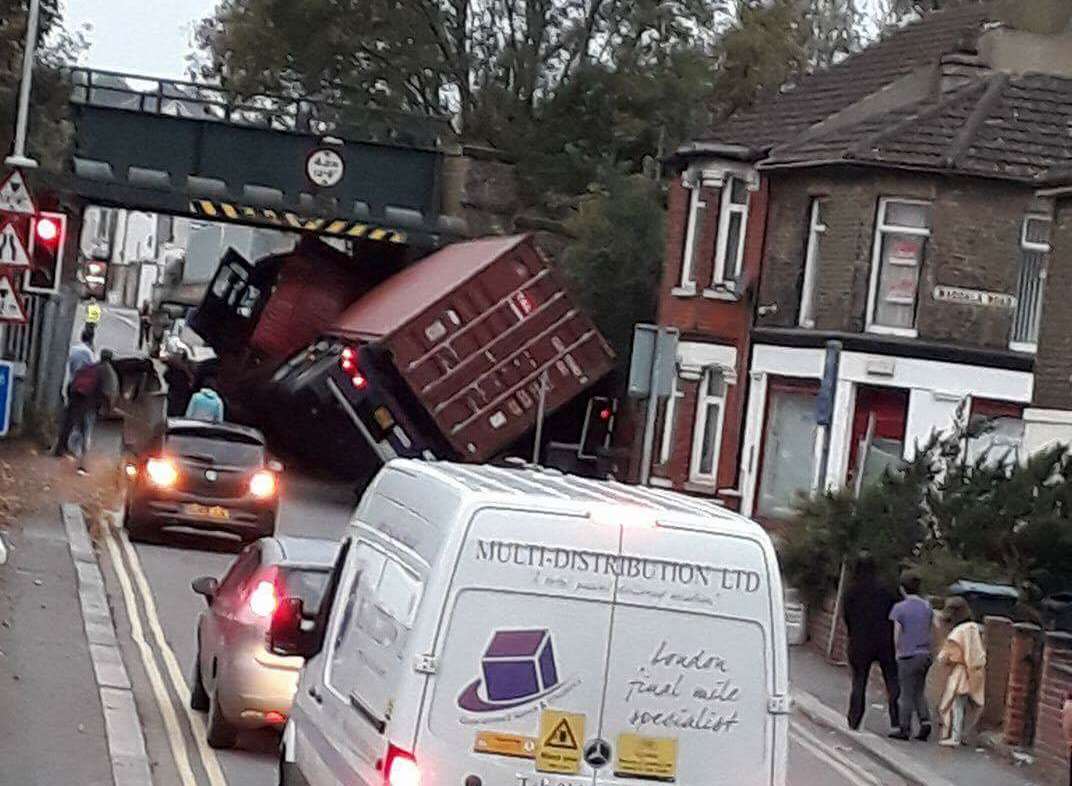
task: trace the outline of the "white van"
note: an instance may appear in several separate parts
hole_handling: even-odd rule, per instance
[[[303,620],[298,600],[276,615],[270,639],[275,653],[308,657],[281,744],[281,784],[389,786],[647,786],[653,781],[699,786],[781,786],[785,783],[789,712],[787,648],[779,568],[769,538],[756,524],[713,504],[659,490],[574,478],[553,472],[396,460],[387,465],[368,488],[356,511],[318,618]]]

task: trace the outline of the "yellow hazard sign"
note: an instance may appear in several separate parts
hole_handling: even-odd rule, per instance
[[[676,776],[677,750],[677,740],[672,738],[650,737],[625,733],[619,735],[618,740],[614,773],[618,777],[634,777],[668,781],[674,780]]]
[[[584,738],[585,715],[548,709],[541,712],[536,759],[536,768],[540,771],[567,774],[576,774],[580,771],[581,753],[581,745]]]
[[[479,731],[476,736],[473,750],[477,753],[497,754],[510,757],[531,759],[535,758],[536,748],[536,738],[511,733],[491,731]]]

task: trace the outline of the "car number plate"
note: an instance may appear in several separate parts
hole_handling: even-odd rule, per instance
[[[218,520],[226,520],[230,518],[230,513],[228,509],[220,506],[207,506],[194,503],[185,505],[186,513],[189,515]]]

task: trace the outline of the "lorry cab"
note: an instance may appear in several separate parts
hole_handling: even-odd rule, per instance
[[[771,541],[758,525],[710,503],[658,490],[571,477],[548,471],[393,460],[373,480],[357,508],[317,617],[305,619],[299,604],[278,613],[269,638],[274,652],[308,657],[281,746],[281,783],[319,785],[343,783],[371,786],[645,786],[652,781],[690,785],[785,786],[788,737],[788,660],[779,572]]]

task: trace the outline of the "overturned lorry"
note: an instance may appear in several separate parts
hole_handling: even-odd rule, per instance
[[[608,398],[584,396],[614,367],[614,354],[598,330],[566,290],[563,281],[529,235],[456,242],[414,262],[399,257],[356,260],[319,242],[305,239],[294,252],[251,263],[229,251],[190,324],[219,354],[219,382],[232,409],[264,428],[279,447],[355,477],[367,476],[395,455],[485,463],[508,455],[531,456],[532,433],[540,416],[549,418],[545,439],[574,442],[580,455],[593,413],[606,416]],[[614,411],[599,433],[609,445]]]

